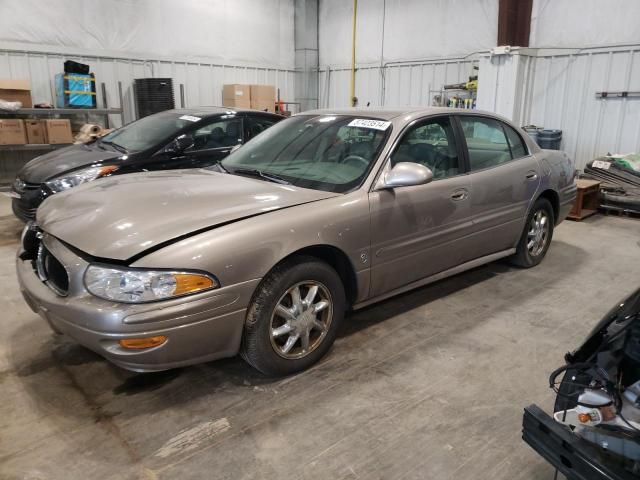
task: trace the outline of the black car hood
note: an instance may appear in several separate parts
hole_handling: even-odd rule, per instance
[[[123,154],[105,145],[104,150],[95,144],[88,145],[82,144],[77,144],[50,152],[35,158],[26,164],[18,173],[18,177],[24,181],[30,183],[42,183],[50,179],[61,175],[66,172],[97,163],[108,161],[112,163],[120,158]]]
[[[567,355],[567,359],[570,363],[583,362],[588,358],[598,349],[605,338],[610,337],[623,328],[630,322],[636,322],[640,321],[640,289],[638,289],[627,297],[616,304],[600,321],[594,328],[580,347],[573,352]]]

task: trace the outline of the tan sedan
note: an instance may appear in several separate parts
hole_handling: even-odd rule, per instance
[[[329,351],[345,312],[503,257],[511,257],[514,263],[527,268],[540,263],[549,247],[554,227],[565,218],[575,197],[574,164],[563,152],[541,150],[527,135],[503,118],[473,110],[434,109],[315,111],[294,116],[264,132],[212,168],[193,171],[166,171],[106,178],[51,197],[40,207],[36,223],[27,227],[17,261],[18,278],[27,303],[57,331],[65,334],[124,368],[140,371],[159,370],[241,354],[250,364],[268,375],[289,374],[309,367]]]

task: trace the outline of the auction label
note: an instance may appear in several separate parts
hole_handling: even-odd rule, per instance
[[[367,128],[384,131],[391,125],[391,122],[378,120],[368,119],[354,119],[347,125],[351,127],[356,127]]]
[[[187,120],[193,122],[197,122],[201,120],[201,118],[199,117],[188,115],[184,115],[178,118],[180,119]]]
[[[610,168],[611,164],[611,162],[594,160],[592,163],[592,167],[595,168],[603,169],[607,170]]]

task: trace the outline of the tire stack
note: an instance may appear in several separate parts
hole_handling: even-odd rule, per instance
[[[143,78],[139,79],[135,79],[134,87],[137,111],[138,118],[140,118],[163,111],[175,108],[173,86],[171,78]]]

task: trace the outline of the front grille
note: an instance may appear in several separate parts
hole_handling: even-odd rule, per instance
[[[19,199],[13,199],[12,204],[12,208],[14,213],[17,217],[25,222],[28,222],[35,219],[37,208],[29,208]]]
[[[55,292],[59,295],[63,296],[67,295],[69,286],[69,279],[68,274],[64,266],[49,251],[42,242],[39,247],[36,262],[36,267],[39,278]]]

